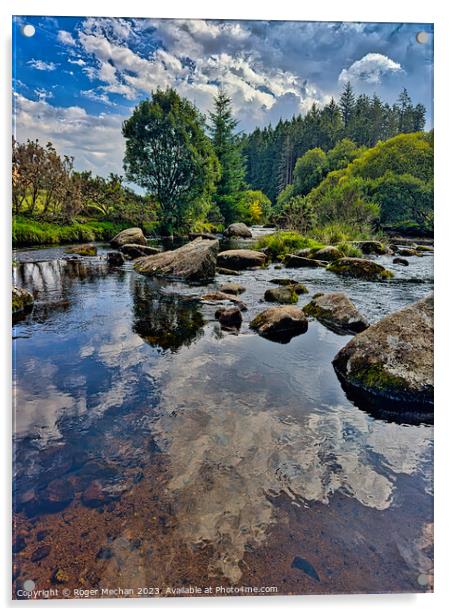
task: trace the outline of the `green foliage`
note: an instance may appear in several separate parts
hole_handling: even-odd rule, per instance
[[[381,205],[381,224],[389,226],[402,226],[414,223],[421,229],[433,231],[433,181],[425,182],[408,173],[397,175],[389,171],[383,176],[373,182],[371,190],[372,198]]]
[[[276,125],[254,130],[251,134],[242,138],[243,151],[246,158],[246,182],[254,189],[260,189],[274,202],[287,185],[293,183],[294,168],[297,160],[309,150],[315,148],[320,148],[325,152],[331,149],[344,138],[352,140],[358,146],[371,147],[398,134],[422,130],[425,123],[425,108],[421,105],[413,105],[407,93],[403,92],[394,105],[388,104],[375,95],[371,98],[365,95],[356,96],[351,85],[346,83],[338,104],[333,100],[321,110],[315,103],[305,115],[296,116],[289,120],[279,121]],[[328,170],[340,168],[335,165]]]
[[[182,98],[172,88],[165,91],[158,89],[153,95],[151,100],[143,100],[135,108],[130,118],[124,122],[123,129],[126,145],[124,164],[127,178],[146,189],[151,197],[157,201],[160,207],[160,227],[164,234],[172,234],[186,228],[188,220],[195,217],[200,204],[208,201],[213,192],[215,182],[218,178],[219,165],[211,143],[204,131],[204,121],[196,107],[187,100]]]
[[[277,206],[276,210],[273,217],[274,221],[280,226],[290,229],[296,230],[305,235],[314,225],[316,221],[314,209],[310,201],[305,197],[298,195],[290,198],[281,205]]]
[[[361,156],[351,163],[348,174],[362,178],[375,179],[384,176],[388,171],[398,175],[408,173],[426,182],[433,180],[433,149],[431,141],[424,133],[419,132],[411,134],[400,134],[365,151]]]
[[[358,147],[350,138],[344,138],[336,143],[334,147],[327,152],[327,165],[329,171],[338,170],[346,167],[352,161],[359,156],[365,151],[365,147]]]
[[[241,206],[240,202],[242,198],[240,192],[244,186],[245,167],[239,139],[235,132],[237,121],[233,118],[231,110],[231,100],[221,89],[214,102],[214,112],[210,112],[210,132],[214,150],[220,165],[220,174],[213,197],[213,201],[218,206],[226,226],[237,220],[237,213]]]
[[[48,245],[80,242],[107,241],[109,240],[120,231],[128,226],[127,224],[122,224],[100,221],[75,222],[67,225],[60,225],[52,223],[38,221],[20,216],[13,217],[12,232],[12,241],[14,246]]]
[[[267,221],[271,212],[271,203],[267,196],[260,191],[247,190],[241,192],[238,197],[237,214],[240,221],[250,225],[263,223]]]
[[[318,185],[326,173],[328,168],[328,162],[325,152],[320,148],[315,148],[307,151],[302,157],[297,160],[294,171],[293,180],[293,184],[294,194],[299,195],[305,195],[309,193],[311,189]]]
[[[310,235],[314,238],[326,245],[335,245],[339,248],[349,242],[360,240],[367,240],[375,239],[375,234],[370,227],[363,227],[359,228],[355,225],[351,225],[344,222],[336,222],[317,227],[311,230]],[[348,254],[345,256],[354,256]]]
[[[260,237],[256,244],[256,249],[258,250],[266,248],[268,256],[273,259],[281,259],[287,254],[293,253],[305,248],[309,248],[314,250],[322,248],[325,245],[313,239],[306,237],[295,231],[279,231],[276,233]]]

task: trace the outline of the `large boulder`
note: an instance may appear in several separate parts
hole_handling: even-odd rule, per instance
[[[360,258],[355,258],[345,257],[330,264],[327,269],[339,275],[347,277],[359,278],[376,281],[389,279],[393,277],[393,273],[385,268],[377,262]]]
[[[380,400],[403,408],[410,413],[425,411],[433,414],[433,351],[434,331],[433,327],[434,305],[432,294],[384,318],[353,338],[334,358],[333,365],[345,386],[361,397]]]
[[[134,267],[137,272],[150,276],[160,277],[174,279],[182,279],[188,281],[208,281],[213,279],[215,275],[216,261],[219,248],[219,244],[218,240],[205,240],[198,238],[175,250],[162,252],[158,254],[140,258],[135,262]]]
[[[120,247],[120,251],[124,254],[131,259],[139,258],[140,257],[150,255],[154,255],[160,253],[160,251],[158,248],[150,246],[138,244],[125,244]]]
[[[110,242],[111,246],[118,248],[124,245],[129,244],[137,244],[145,246],[147,242],[142,230],[139,228],[129,228],[122,231],[115,236]]]
[[[235,250],[227,250],[218,254],[217,263],[219,267],[235,270],[241,270],[254,267],[258,267],[264,265],[266,261],[266,255],[263,253],[258,251],[245,249],[237,249]]]
[[[323,261],[332,262],[337,260],[343,257],[344,255],[337,247],[333,246],[326,246],[319,250],[315,251],[312,255],[314,259]]]
[[[273,302],[281,304],[293,304],[297,303],[298,299],[298,295],[295,291],[293,286],[279,286],[279,287],[267,289],[264,295],[264,300],[268,302]]]
[[[314,317],[327,327],[333,331],[340,334],[353,334],[361,332],[369,326],[367,319],[361,314],[345,293],[338,292],[336,293],[320,293],[313,296],[312,301],[303,308],[304,313]]]
[[[284,259],[284,263],[286,267],[325,267],[329,264],[327,261],[319,260],[299,255],[287,254]]]
[[[224,236],[228,238],[233,237],[248,238],[252,238],[252,233],[250,229],[243,223],[233,223],[227,227],[227,228],[224,232]]]
[[[65,254],[74,254],[82,256],[97,256],[97,247],[93,244],[82,244],[76,246],[70,247],[65,250]]]
[[[33,295],[27,290],[22,288],[16,287],[12,287],[12,313],[17,314],[31,309],[34,302]]]
[[[250,323],[250,327],[258,332],[259,335],[274,341],[285,343],[289,342],[293,337],[306,332],[308,328],[308,322],[303,310],[295,306],[279,306],[266,309],[257,315]]]

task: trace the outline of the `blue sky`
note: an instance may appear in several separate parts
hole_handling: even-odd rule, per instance
[[[14,17],[13,24],[13,85],[15,116],[15,134],[18,139],[39,138],[41,142],[52,141],[60,153],[74,156],[76,169],[91,169],[96,173],[122,172],[123,142],[120,127],[140,99],[150,96],[157,87],[174,87],[206,113],[219,87],[223,86],[232,99],[234,113],[239,122],[239,129],[245,131],[305,112],[315,102],[322,106],[333,96],[337,97],[346,81],[351,81],[357,93],[377,94],[392,104],[403,87],[407,88],[415,104],[421,101],[427,108],[428,126],[432,125],[433,51],[433,26],[429,24],[384,24],[264,21],[166,20],[114,18],[40,17]],[[23,24],[32,24],[37,31],[30,39],[21,34]],[[429,43],[422,45],[415,42],[418,31],[428,31]]]

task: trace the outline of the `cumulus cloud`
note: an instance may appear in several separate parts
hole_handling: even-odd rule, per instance
[[[81,58],[74,59],[68,58],[68,63],[80,66],[81,67],[85,66],[86,64],[86,62]]]
[[[34,101],[22,95],[15,93],[15,136],[20,142],[28,139],[38,139],[43,143],[51,141],[59,153],[74,156],[76,169],[91,169],[95,172],[106,176],[112,171],[121,172],[124,146],[121,128],[124,117],[114,113],[94,115],[88,114],[86,110],[79,106],[60,107],[52,105],[45,100]]]
[[[76,45],[76,42],[70,32],[63,30],[59,30],[57,36],[57,40],[63,44],[65,45],[74,46]]]
[[[96,92],[94,89],[89,89],[87,90],[81,90],[80,95],[86,98],[96,102],[100,102],[109,106],[115,106],[115,104],[110,100],[106,94]]]
[[[353,83],[360,82],[364,82],[370,84],[379,84],[384,76],[390,74],[394,74],[403,72],[402,66],[387,56],[379,53],[368,53],[359,60],[352,63],[348,68],[344,68],[341,72],[338,79],[340,83],[345,83],[349,81]]]
[[[42,101],[46,101],[48,99],[53,98],[53,93],[43,88],[35,88],[34,93],[38,99],[38,100]]]
[[[233,109],[243,129],[251,129],[257,124],[268,123],[267,113],[272,109],[284,108],[290,94],[290,108],[293,113],[305,112],[313,102],[323,104],[328,98],[304,77],[273,62],[267,62],[262,59],[266,44],[245,23],[196,20],[136,20],[131,23],[104,18],[100,19],[91,18],[85,21],[79,33],[80,44],[85,54],[95,60],[95,67],[90,67],[88,76],[101,82],[101,89],[106,93],[119,94],[132,101],[143,94],[149,95],[157,88],[173,87],[192,101],[205,113],[211,107],[213,98],[222,86],[231,97]],[[145,48],[150,39],[155,44],[150,48]]]
[[[53,71],[57,68],[57,64],[53,62],[46,62],[42,60],[33,58],[26,63],[31,66],[37,70],[44,71]]]

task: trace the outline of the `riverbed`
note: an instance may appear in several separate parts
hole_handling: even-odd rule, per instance
[[[388,283],[343,279],[323,269],[275,269],[275,265],[234,276],[217,275],[214,284],[199,286],[158,281],[134,273],[131,261],[120,267],[110,267],[105,259],[109,246],[98,244],[98,257],[69,258],[62,247],[17,251],[14,281],[35,294],[34,311],[14,325],[14,358],[15,414],[14,425],[15,591],[30,579],[40,588],[75,588],[147,588],[145,596],[171,594],[170,589],[235,587],[234,593],[276,594],[423,592],[432,590],[432,480],[433,428],[426,423],[389,419],[348,399],[330,362],[352,336],[340,336],[312,319],[307,332],[284,345],[261,338],[248,327],[252,318],[269,305],[262,298],[273,277],[290,277],[306,284],[310,293],[299,297],[301,307],[317,292],[345,291],[371,323],[427,294],[433,287],[433,256],[408,257],[409,266],[394,265],[390,256],[375,258],[396,275]],[[214,316],[217,306],[201,302],[198,296],[227,282],[238,282],[247,288],[240,298],[248,307],[239,334],[222,331]]]

